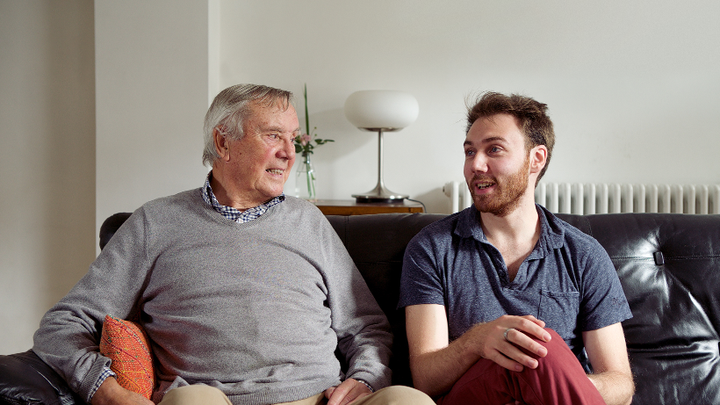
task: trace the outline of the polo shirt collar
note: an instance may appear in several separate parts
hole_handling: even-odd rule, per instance
[[[564,243],[564,230],[558,223],[559,219],[540,205],[536,204],[538,215],[540,222],[541,234],[537,244],[527,259],[544,257],[551,251],[562,247]],[[458,213],[458,220],[453,233],[462,238],[472,238],[482,243],[489,244],[480,224],[480,214],[474,206],[472,206]]]

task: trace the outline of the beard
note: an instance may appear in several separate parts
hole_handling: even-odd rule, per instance
[[[516,172],[502,178],[498,178],[487,176],[474,176],[468,186],[470,189],[475,208],[482,213],[489,213],[501,217],[506,216],[517,208],[520,203],[523,196],[527,191],[527,187],[529,179],[529,167],[530,163],[529,157],[525,159],[525,164]],[[477,181],[491,181],[496,185],[496,190],[490,195],[485,194],[479,195],[475,193],[476,190],[470,184]]]

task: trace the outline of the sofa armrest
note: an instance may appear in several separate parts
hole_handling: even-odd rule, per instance
[[[0,404],[24,405],[29,404],[65,405],[84,404],[86,403],[69,388],[64,379],[38,357],[31,349],[26,352],[0,356]]]

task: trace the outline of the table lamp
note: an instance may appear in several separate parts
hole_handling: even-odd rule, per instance
[[[414,122],[417,118],[419,109],[417,100],[411,94],[399,91],[385,90],[367,90],[353,93],[347,98],[344,107],[346,118],[359,129],[378,133],[378,181],[375,188],[363,194],[353,194],[357,202],[402,202],[408,195],[394,193],[385,187],[383,177],[383,136],[385,132],[394,132],[402,129]]]

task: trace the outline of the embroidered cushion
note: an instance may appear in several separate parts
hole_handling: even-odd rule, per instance
[[[155,378],[148,337],[139,324],[107,315],[104,322],[100,346],[100,353],[112,360],[110,368],[116,375],[117,382],[124,388],[142,395],[147,398],[151,398],[155,382]]]

